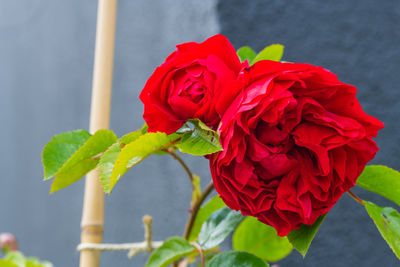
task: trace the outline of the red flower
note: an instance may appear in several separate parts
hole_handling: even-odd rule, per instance
[[[292,230],[299,228],[303,224],[312,225],[320,215],[327,213],[342,195],[352,187],[368,161],[372,160],[379,148],[372,139],[383,126],[380,121],[364,113],[356,97],[356,87],[340,82],[334,74],[322,68],[306,64],[283,63],[271,61],[260,61],[252,66],[246,74],[247,79],[246,86],[238,95],[223,116],[219,130],[224,151],[213,155],[209,161],[215,186],[225,203],[232,209],[239,210],[245,215],[255,216],[262,222],[274,227],[280,236],[285,236]]]
[[[221,118],[220,114],[225,110],[217,112],[215,107],[220,98],[223,109],[232,101],[238,91],[232,91],[229,85],[237,76],[243,66],[230,42],[223,35],[216,35],[201,43],[185,43],[177,46],[177,50],[171,54],[161,66],[157,68],[147,82],[139,98],[144,102],[144,118],[148,125],[150,132],[162,131],[169,134],[175,132],[189,119],[198,118],[211,127],[216,127],[219,123]]]

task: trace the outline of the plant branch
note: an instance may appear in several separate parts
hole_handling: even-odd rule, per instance
[[[348,190],[347,193],[357,202],[364,206],[365,206],[365,204],[364,200],[363,200],[356,195],[350,190]]]
[[[188,239],[190,235],[192,228],[198,212],[202,204],[205,200],[207,196],[211,193],[214,188],[214,186],[212,182],[207,185],[207,186],[204,190],[195,204],[192,210],[189,218],[187,222],[183,236],[186,239]]]
[[[152,216],[146,215],[142,219],[144,224],[145,230],[145,240],[142,242],[133,243],[111,244],[106,244],[104,243],[100,244],[96,243],[81,243],[76,249],[80,251],[84,250],[107,251],[129,250],[128,257],[131,258],[137,254],[141,252],[146,252],[150,253],[156,248],[160,247],[163,243],[163,241],[151,241],[152,237],[152,226],[151,228],[152,220]]]
[[[198,252],[199,252],[200,258],[200,267],[205,267],[204,254],[202,249],[199,244],[198,244],[195,242],[191,242],[190,244],[195,247]]]
[[[165,151],[177,160],[185,170],[187,174],[188,175],[191,182],[193,182],[193,173],[192,173],[187,165],[176,153],[169,149],[166,149]]]

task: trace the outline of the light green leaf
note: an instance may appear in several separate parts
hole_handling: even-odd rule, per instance
[[[177,134],[167,135],[161,132],[155,133],[146,133],[142,135],[122,148],[116,159],[113,170],[112,169],[109,185],[107,180],[103,179],[105,182],[102,187],[109,189],[110,193],[117,182],[130,168],[139,163],[144,159],[160,150],[165,149],[174,144],[181,137]]]
[[[26,261],[25,257],[24,256],[21,252],[17,251],[12,251],[7,253],[6,254],[4,258],[4,259],[9,261],[13,263],[19,267],[25,267]]]
[[[111,174],[118,156],[121,151],[122,147],[123,147],[132,142],[138,138],[143,135],[142,130],[139,130],[125,135],[107,149],[104,153],[99,162],[98,167],[100,180],[103,187],[105,193],[111,193],[110,182]]]
[[[388,207],[380,207],[371,202],[365,201],[365,207],[369,215],[373,220],[379,231],[384,239],[397,257],[400,259],[400,215],[395,209]]]
[[[286,237],[279,237],[273,227],[260,222],[256,218],[248,216],[238,227],[233,234],[233,249],[236,250],[246,251],[255,255],[267,261],[274,262],[280,260],[289,255],[292,250],[292,246]]]
[[[260,52],[257,55],[251,63],[251,65],[259,61],[264,60],[280,61],[283,55],[284,50],[284,46],[280,44],[273,44],[271,45],[266,47]]]
[[[113,132],[109,130],[98,130],[95,134],[88,138],[86,142],[81,146],[75,152],[63,165],[56,173],[56,177],[53,182],[51,188],[51,193],[66,187],[75,182],[81,178],[90,171],[95,168],[99,160],[99,156],[109,147],[116,142],[117,138]]]
[[[44,169],[44,180],[47,180],[55,176],[58,171],[65,163],[87,140],[91,135],[90,133],[84,130],[78,130],[55,135],[51,140],[43,149],[42,157]]]
[[[226,251],[228,252],[223,252],[212,258],[207,267],[268,267],[269,265],[261,259],[254,255],[247,252],[235,251]]]
[[[163,245],[156,249],[151,255],[148,261],[145,266],[148,267],[162,267],[167,266],[172,263],[182,258],[183,257],[188,255],[195,251],[195,248],[189,244],[186,240],[180,237],[172,237],[163,243]]]
[[[197,237],[204,222],[209,218],[212,213],[226,206],[222,199],[217,195],[212,198],[205,204],[201,207],[196,217],[191,231],[189,237],[189,241],[194,241]]]
[[[324,214],[319,217],[313,225],[303,225],[298,229],[291,231],[288,236],[287,235],[289,241],[293,246],[296,250],[300,252],[304,258],[306,254],[307,253],[312,241],[316,234],[319,228],[326,216],[326,214]]]
[[[238,225],[245,217],[241,215],[241,213],[237,211],[232,210],[227,207],[221,209],[214,212],[206,221],[202,226],[198,238],[200,246],[204,249],[209,249],[214,247],[218,245],[223,242],[226,238]]]
[[[206,155],[214,153],[222,150],[222,147],[219,141],[219,135],[214,131],[208,127],[198,119],[193,120],[189,120],[189,123],[194,126],[191,130],[183,135],[181,140],[176,144],[176,148],[177,146],[181,152],[190,154],[195,155]]]
[[[251,47],[247,46],[243,46],[237,50],[237,54],[240,59],[241,62],[243,62],[247,59],[249,63],[249,64],[253,61],[256,56],[256,53]]]
[[[200,177],[198,175],[194,174],[193,173],[192,182],[192,187],[193,189],[191,205],[193,208],[193,206],[198,200],[200,198],[201,192]]]
[[[3,267],[21,267],[12,262],[8,260],[0,259],[0,266]]]
[[[141,130],[143,135],[144,134],[148,132],[148,125],[145,123],[142,127]]]
[[[47,261],[41,261],[41,266],[44,267],[53,267],[53,264],[51,262]]]
[[[357,180],[356,184],[361,187],[369,191],[379,194],[384,197],[394,202],[400,206],[400,173],[397,171],[386,166],[380,165],[372,165],[370,166],[366,166],[364,170]]]
[[[53,267],[53,266],[50,262],[46,261],[40,261],[38,258],[34,257],[29,257],[27,258],[26,259],[26,263],[25,267]]]

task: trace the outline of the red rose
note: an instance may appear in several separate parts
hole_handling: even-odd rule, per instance
[[[252,66],[246,74],[247,79],[246,86],[238,95],[223,116],[219,130],[224,151],[214,155],[209,159],[212,175],[216,189],[226,204],[232,209],[239,210],[245,215],[255,216],[262,222],[274,227],[280,236],[285,236],[292,230],[299,228],[303,224],[312,225],[320,215],[327,213],[342,195],[352,187],[368,161],[372,160],[379,148],[372,139],[383,126],[380,121],[364,113],[356,97],[356,87],[338,81],[337,76],[322,68],[306,64],[283,63],[271,61],[260,61]]]
[[[143,116],[149,127],[150,132],[162,131],[169,134],[174,132],[180,128],[188,119],[198,118],[211,127],[215,127],[219,124],[221,117],[214,107],[221,97],[220,105],[226,107],[233,99],[238,91],[232,91],[229,85],[237,76],[242,68],[242,64],[239,59],[233,47],[226,37],[219,34],[208,39],[202,43],[185,43],[177,46],[177,50],[171,54],[161,66],[157,68],[147,82],[140,96],[140,98],[144,104],[144,114]]]

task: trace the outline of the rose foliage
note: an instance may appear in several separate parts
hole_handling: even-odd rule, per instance
[[[143,117],[146,123],[142,129],[119,138],[110,130],[101,130],[94,134],[79,130],[55,136],[44,148],[43,157],[45,180],[55,177],[52,187],[53,192],[72,184],[94,168],[98,168],[102,185],[106,193],[110,193],[114,186],[127,171],[151,155],[170,154],[182,164],[192,181],[193,195],[191,205],[191,213],[184,236],[170,238],[152,254],[146,266],[164,266],[184,258],[187,264],[200,257],[201,266],[217,266],[221,261],[237,266],[266,266],[264,261],[277,261],[289,254],[293,248],[305,255],[326,214],[349,189],[356,185],[378,194],[396,203],[400,203],[400,173],[385,166],[365,166],[374,158],[378,148],[374,140],[384,123],[364,112],[356,97],[357,87],[341,82],[337,76],[325,68],[302,63],[280,62],[284,47],[278,44],[270,45],[257,54],[249,47],[242,47],[237,52],[227,38],[217,34],[201,43],[190,42],[179,45],[153,73],[147,81],[140,95],[144,108]],[[400,258],[400,215],[394,208],[380,207],[349,192],[356,201],[362,204],[393,252]],[[178,155],[177,150],[188,154],[205,156],[209,162],[213,184],[219,196],[202,205],[212,187],[201,190],[199,177],[193,174]],[[234,230],[233,247],[242,251],[224,252],[215,249]]]

